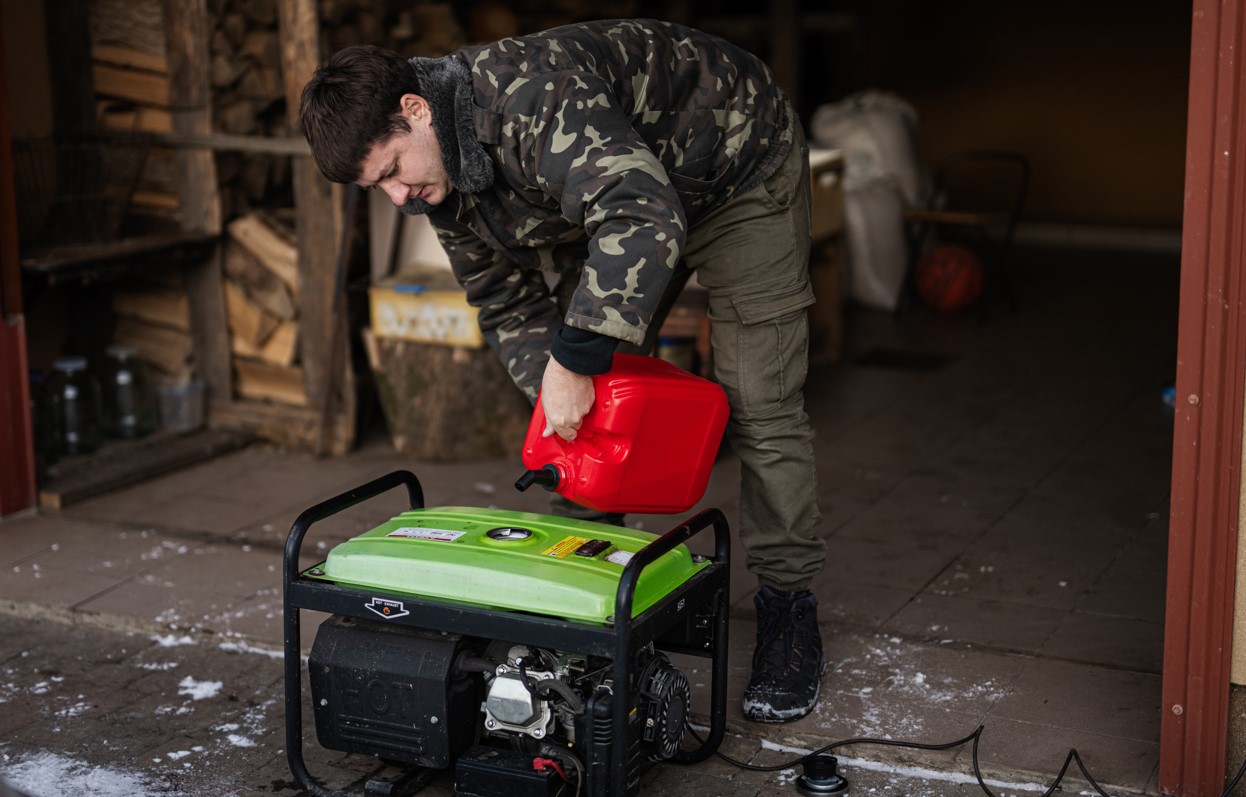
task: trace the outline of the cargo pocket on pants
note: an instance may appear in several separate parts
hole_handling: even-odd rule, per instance
[[[810,284],[806,282],[800,285],[743,296],[733,297],[730,301],[738,322],[736,333],[735,389],[738,393],[740,408],[745,418],[765,418],[780,412],[784,404],[803,387],[808,371],[808,322],[806,309],[816,301]]]

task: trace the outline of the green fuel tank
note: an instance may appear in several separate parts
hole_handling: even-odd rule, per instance
[[[436,507],[408,511],[371,530],[332,548],[325,562],[303,573],[305,577],[396,594],[405,594],[592,623],[607,623],[614,612],[616,591],[624,567],[634,554],[658,537],[640,530],[533,513],[457,507]],[[643,569],[633,597],[633,616],[637,616],[709,564],[709,560],[694,559],[687,547],[680,545]]]

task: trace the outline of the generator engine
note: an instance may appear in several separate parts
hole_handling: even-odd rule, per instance
[[[540,794],[554,794],[587,778],[588,767],[608,760],[608,749],[593,749],[595,741],[610,740],[609,696],[613,693],[611,660],[499,641],[484,641],[338,616],[325,621],[318,632],[309,661],[318,741],[326,748],[371,755],[392,763],[440,769],[456,766],[456,792],[462,795],[512,795],[526,783],[545,782]],[[672,758],[681,748],[691,696],[688,678],[651,645],[639,650],[630,670],[638,674],[635,706],[628,719],[628,781],[634,783],[652,764]],[[533,769],[533,761],[552,761],[544,773]],[[596,695],[601,695],[595,713],[588,713]]]
[[[632,797],[646,770],[661,762],[692,763],[712,755],[724,735],[725,715],[729,535],[721,513],[711,509],[664,535],[540,515],[459,508],[414,509],[333,548],[324,562],[304,570],[297,567],[301,541],[311,523],[394,484],[415,482],[410,474],[399,472],[305,511],[287,539],[285,562],[286,753],[295,779],[316,797],[347,795],[321,785],[308,770],[302,756],[300,610],[311,609],[331,615],[318,628],[307,664],[317,740],[324,748],[374,757],[404,772],[405,786],[369,779],[364,795],[412,794],[429,774],[452,772],[458,797]],[[711,659],[713,677],[709,736],[696,747],[684,742],[691,698],[689,679],[668,659],[667,650]],[[715,557],[693,556],[682,542],[711,525],[715,532]]]

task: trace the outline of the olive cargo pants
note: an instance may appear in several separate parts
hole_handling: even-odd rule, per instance
[[[732,410],[726,434],[741,463],[740,522],[737,532],[747,553],[747,566],[762,584],[784,591],[807,590],[825,560],[825,544],[815,533],[819,518],[811,425],[804,408],[803,388],[808,368],[808,307],[815,302],[808,274],[810,237],[808,150],[798,124],[793,150],[777,173],[758,187],[729,201],[699,222],[689,231],[681,265],[649,330],[648,346],[619,349],[649,351],[665,316],[692,271],[708,293],[715,379],[724,387]]]

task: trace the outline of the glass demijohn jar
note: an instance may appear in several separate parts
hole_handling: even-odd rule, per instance
[[[111,345],[105,350],[106,358],[102,368],[101,387],[104,432],[108,437],[120,439],[133,439],[143,437],[156,430],[156,412],[154,396],[143,362],[139,359],[137,347],[130,345]]]
[[[100,443],[100,412],[98,383],[88,370],[86,358],[80,357],[60,357],[53,362],[53,372],[48,381],[47,390],[48,403],[52,411],[53,421],[62,453],[68,455],[86,454],[94,451]]]

